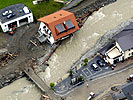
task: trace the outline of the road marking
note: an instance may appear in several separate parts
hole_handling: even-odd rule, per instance
[[[93,77],[92,76],[93,80],[90,81],[93,81],[103,78],[117,74],[127,70],[133,68],[133,66],[131,64],[130,66],[121,70],[117,71],[113,73],[113,71],[108,71],[110,72],[104,73]],[[103,75],[105,76],[102,76]],[[95,78],[96,79],[94,79],[94,78]]]
[[[95,71],[92,69],[94,72],[93,74],[90,69],[88,68],[90,67],[86,68],[90,71],[91,75],[94,75],[102,71],[102,69],[103,68],[97,67],[101,70]]]
[[[89,69],[87,68],[83,69],[82,71],[86,76],[87,77],[88,77],[93,74],[89,71],[91,70],[87,70]],[[88,76],[85,72],[86,69],[90,75]]]

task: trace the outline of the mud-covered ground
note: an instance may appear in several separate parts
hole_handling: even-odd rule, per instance
[[[38,25],[40,24],[32,23],[33,24],[26,25],[16,29],[16,32],[12,35],[10,35],[6,33],[0,33],[0,49],[2,50],[3,48],[8,50],[6,53],[1,56],[0,57],[0,88],[8,84],[16,79],[17,79],[23,76],[25,74],[21,71],[26,67],[28,67],[33,66],[37,64],[36,62],[36,58],[40,57],[46,54],[51,48],[51,47],[46,44],[41,44],[37,41],[36,36],[37,31],[38,29]],[[37,44],[37,46],[36,47],[33,43],[29,42],[31,41]],[[7,52],[9,53],[11,54],[11,55],[7,54]],[[12,54],[13,56],[11,56]]]

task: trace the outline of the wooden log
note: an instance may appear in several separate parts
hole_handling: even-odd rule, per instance
[[[30,41],[33,45],[37,47],[37,44],[35,43],[31,40]]]

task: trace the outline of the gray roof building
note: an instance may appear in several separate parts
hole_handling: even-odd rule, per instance
[[[122,31],[115,36],[114,37],[115,41],[118,42],[118,43],[123,51],[125,51],[133,48],[133,23],[132,23],[129,25]]]
[[[25,13],[23,10],[23,8],[27,5],[25,5],[21,3],[13,5],[11,5],[7,7],[0,10],[0,22],[3,23],[4,23],[17,18],[28,14],[31,13],[30,9],[28,9],[29,11],[29,13]],[[3,16],[3,13],[5,13],[5,11],[9,11],[10,9],[14,15],[15,16],[11,18],[7,18],[7,16]]]

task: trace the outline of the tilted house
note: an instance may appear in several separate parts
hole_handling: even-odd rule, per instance
[[[3,31],[4,32],[6,32],[11,31],[9,30],[13,28],[11,27],[19,27],[25,24],[27,24],[33,22],[33,15],[30,9],[25,5],[20,3],[20,4],[11,5],[7,7],[0,10],[0,25]]]
[[[111,44],[110,46],[106,46],[106,51],[104,47],[104,49],[101,53],[106,57],[104,58],[107,63],[114,64],[120,61],[124,61],[124,60],[129,58],[129,57],[133,56],[133,23],[132,23],[129,25],[122,31],[115,36],[114,37],[115,43]]]
[[[43,17],[37,20],[41,22],[40,24],[39,31],[38,29],[39,36],[38,38],[40,42],[43,42],[47,40],[52,44],[53,44],[58,41],[68,37],[69,35],[78,30],[79,30],[79,28],[75,17],[73,13],[67,11],[62,10],[58,11],[54,13],[47,16]]]

